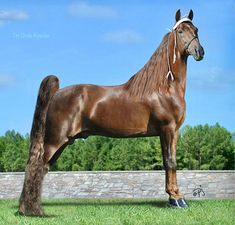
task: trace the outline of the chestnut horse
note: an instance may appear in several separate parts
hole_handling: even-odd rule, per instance
[[[72,143],[76,138],[85,138],[91,135],[98,135],[123,138],[132,137],[160,136],[164,167],[166,172],[166,191],[169,195],[169,200],[168,204],[173,207],[185,208],[187,204],[177,185],[176,170],[176,148],[178,131],[185,118],[185,102],[186,70],[188,56],[191,55],[198,61],[202,59],[204,55],[204,51],[199,42],[198,33],[198,29],[192,24],[193,14],[192,9],[189,13],[187,17],[181,18],[180,10],[178,10],[175,16],[176,22],[171,32],[167,33],[159,47],[141,70],[131,77],[129,81],[121,85],[115,86],[75,85],[60,89],[58,78],[54,76],[49,76],[44,79],[41,84],[36,105],[30,139],[31,143],[30,148],[29,157],[26,168],[24,184],[20,199],[19,212],[25,215],[42,215],[43,213],[41,206],[41,191],[43,179],[47,171],[48,166],[54,163],[67,145]]]

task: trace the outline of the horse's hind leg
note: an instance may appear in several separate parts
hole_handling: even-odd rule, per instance
[[[166,191],[169,195],[169,205],[172,207],[184,208],[188,206],[183,197],[183,196],[179,190],[178,183],[177,185],[176,168],[176,149],[178,134],[175,130],[168,127],[161,131],[163,131],[160,137],[161,141],[162,150],[163,158],[163,163],[165,168],[166,174]]]

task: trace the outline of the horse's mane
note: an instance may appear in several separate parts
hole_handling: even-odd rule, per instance
[[[127,83],[124,84],[124,87],[127,91],[130,96],[141,98],[151,94],[156,91],[161,92],[163,92],[167,90],[169,86],[166,77],[167,71],[168,73],[167,59],[167,55],[168,35],[171,33],[167,33],[164,37],[159,47],[158,48],[151,57],[150,59],[141,70],[132,76]]]

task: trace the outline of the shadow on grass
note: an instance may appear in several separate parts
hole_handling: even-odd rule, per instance
[[[154,200],[129,200],[123,199],[125,200],[111,199],[106,200],[104,199],[91,199],[87,200],[83,199],[80,200],[76,199],[65,199],[64,201],[60,199],[57,200],[52,200],[52,202],[48,202],[48,199],[44,202],[42,202],[42,206],[45,207],[50,206],[48,207],[73,206],[122,206],[150,206],[158,208],[167,208],[167,201],[159,200],[160,201]],[[44,215],[42,216],[29,216],[32,217],[55,217],[58,215]],[[19,205],[14,205],[10,207],[16,210],[17,210]],[[25,215],[21,215],[18,211],[16,211],[14,216],[23,216]]]
[[[96,200],[98,199],[92,200],[76,200],[78,199],[71,200],[73,199],[69,200],[68,199],[64,200],[58,199],[58,201],[54,200],[52,201],[54,202],[44,202],[42,203],[43,207],[51,207],[70,206],[79,207],[88,206],[108,206],[106,207],[113,206],[149,206],[159,208],[167,208],[166,201],[161,201],[163,200],[158,201],[152,200],[145,200],[147,201],[141,200],[113,200],[112,199],[106,200]],[[47,214],[39,216],[32,215],[30,216],[25,216],[17,211],[13,214],[17,217],[42,218],[57,218],[61,216],[62,215],[48,214],[50,215]],[[18,209],[18,205],[13,205],[15,206],[10,207],[16,210]]]
[[[56,201],[50,202],[45,202],[44,201],[43,206],[52,206],[50,207],[59,206],[146,206],[146,205],[159,208],[166,208],[167,206],[167,202],[165,201],[153,201],[155,200],[149,201],[144,201],[122,200],[80,200],[82,201],[76,200],[67,200],[64,202],[63,202],[60,200],[59,199],[57,203]]]
[[[25,217],[30,218],[56,218],[60,216],[61,215],[50,214],[49,216],[48,214],[42,215],[36,216],[38,215],[27,215],[27,216],[22,214],[17,211],[13,214],[17,217],[23,217],[27,218]]]
[[[131,200],[125,199],[121,200],[117,199],[87,199],[64,199],[66,200],[58,199],[59,200],[53,199],[55,200],[47,200],[42,202],[42,206],[45,207],[50,207],[71,206],[100,206],[149,206],[159,208],[169,208],[167,205],[167,201],[161,200]],[[191,200],[186,202],[190,203],[189,204],[189,208],[192,204],[194,205],[195,203],[200,206],[203,205],[203,200]],[[40,216],[43,217],[55,217],[58,215],[46,215],[44,216]],[[10,207],[17,210],[18,209],[18,205],[13,205],[15,206]],[[19,215],[18,211],[17,213],[16,211],[15,216]]]

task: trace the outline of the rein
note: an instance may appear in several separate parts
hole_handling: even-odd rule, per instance
[[[175,64],[176,60],[176,51],[177,37],[175,32],[176,28],[182,23],[185,22],[189,22],[193,23],[192,22],[189,18],[185,17],[186,18],[183,18],[178,21],[177,21],[172,30],[169,31],[174,34],[174,51],[173,60],[173,64]],[[167,52],[167,60],[168,68],[168,72],[166,76],[166,79],[169,79],[169,76],[171,80],[174,81],[174,77],[173,73],[171,69],[169,53],[169,36],[171,35],[168,35]],[[194,36],[186,46],[186,50],[187,52],[188,48],[193,40],[197,38],[197,36]]]

